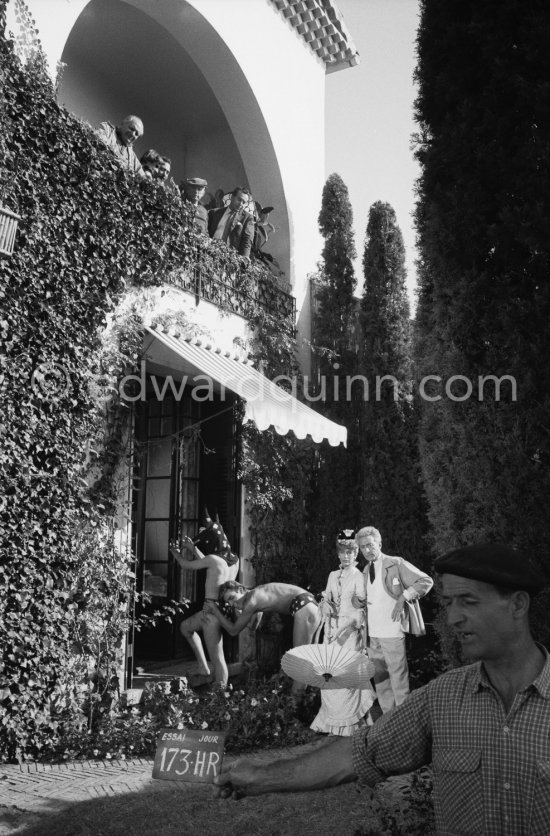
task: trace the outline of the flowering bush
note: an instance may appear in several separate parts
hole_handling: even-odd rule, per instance
[[[316,736],[297,718],[293,700],[290,695],[290,680],[279,674],[267,680],[251,683],[246,690],[232,686],[201,695],[190,689],[185,678],[177,678],[167,681],[146,683],[140,704],[126,708],[122,702],[100,717],[94,729],[75,729],[74,725],[68,726],[65,733],[61,728],[59,740],[41,754],[41,759],[59,760],[81,758],[123,758],[141,755],[153,756],[160,729],[167,727],[216,730],[226,733],[226,750],[235,753],[260,748],[282,747],[307,742]],[[308,692],[301,715],[312,705],[317,694]]]

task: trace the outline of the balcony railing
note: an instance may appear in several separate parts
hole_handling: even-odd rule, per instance
[[[280,280],[258,262],[254,260],[248,263],[232,252],[229,258],[226,246],[208,240],[208,245],[198,239],[195,248],[194,257],[186,260],[186,266],[171,272],[169,280],[172,285],[195,295],[197,302],[201,299],[211,302],[220,308],[246,317],[250,316],[255,306],[259,306],[267,312],[278,317],[290,319],[294,325],[296,317],[295,297],[280,287]]]

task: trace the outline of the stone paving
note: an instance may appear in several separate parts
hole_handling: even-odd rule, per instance
[[[0,765],[0,835],[15,832],[10,825],[2,824],[2,818],[13,818],[16,812],[24,811],[36,814],[43,812],[54,813],[67,808],[75,803],[101,797],[121,795],[143,789],[160,791],[182,785],[168,780],[159,781],[152,779],[153,758],[137,758],[129,760],[114,760],[86,761],[55,765],[45,764]]]

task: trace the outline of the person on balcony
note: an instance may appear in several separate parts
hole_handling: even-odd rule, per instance
[[[138,116],[130,115],[124,118],[117,127],[108,122],[101,122],[97,130],[97,134],[104,144],[112,150],[119,163],[130,172],[143,176],[142,166],[133,149],[133,144],[144,134],[144,128],[142,120]]]
[[[235,579],[239,570],[239,557],[232,552],[227,538],[219,521],[214,522],[206,512],[206,524],[195,539],[183,537],[179,547],[172,543],[170,550],[173,558],[183,569],[194,571],[206,569],[205,598],[203,609],[183,621],[180,626],[180,631],[191,645],[199,667],[199,674],[210,678],[212,673],[206,657],[199,633],[201,631],[212,664],[215,686],[224,687],[228,680],[228,670],[223,651],[223,638],[220,624],[214,616],[209,614],[209,604],[217,607],[219,590],[224,582]],[[190,553],[190,557],[183,557],[182,548]]]
[[[156,179],[157,175],[158,167],[161,156],[155,149],[149,149],[140,157],[140,162],[144,175],[149,179]]]
[[[171,169],[172,165],[171,160],[168,156],[160,154],[159,153],[156,168],[155,179],[161,182],[168,193],[180,197],[180,191],[177,185],[171,175]]]
[[[202,205],[201,200],[204,196],[207,185],[207,180],[199,177],[188,178],[182,183],[183,195],[185,201],[195,207],[194,214],[194,228],[195,232],[201,235],[208,235],[208,210]]]
[[[228,206],[210,211],[208,218],[208,230],[212,239],[224,241],[244,258],[249,259],[255,232],[255,224],[253,216],[244,210],[244,206],[250,198],[248,190],[238,185],[231,193],[231,199]]]
[[[170,193],[180,195],[179,189],[171,176],[171,169],[172,165],[171,160],[168,156],[159,154],[156,170],[156,179],[163,183],[166,190]]]

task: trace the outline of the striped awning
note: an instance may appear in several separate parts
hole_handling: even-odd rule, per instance
[[[178,369],[187,376],[190,385],[205,386],[205,381],[210,380],[217,384],[218,391],[226,389],[240,397],[245,405],[245,421],[253,421],[261,432],[272,426],[278,434],[285,435],[292,431],[297,438],[304,439],[309,436],[316,444],[326,440],[333,446],[346,445],[348,432],[345,427],[335,423],[316,412],[254,368],[249,361],[244,361],[210,344],[204,339],[195,339],[175,330],[168,331],[146,326],[145,330],[162,346],[177,356],[170,365]]]

